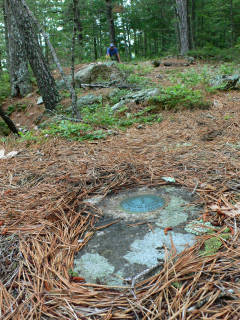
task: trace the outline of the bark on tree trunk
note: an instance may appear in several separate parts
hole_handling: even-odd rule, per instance
[[[54,109],[59,100],[59,95],[56,86],[55,81],[51,74],[48,66],[44,58],[40,45],[39,46],[36,30],[36,26],[30,14],[27,6],[23,0],[7,0],[9,6],[17,24],[19,31],[21,35],[21,39],[27,56],[32,69],[37,81],[38,86],[44,102],[46,109],[50,110]]]
[[[189,45],[188,32],[189,28],[188,27],[187,8],[187,0],[176,0],[176,9],[179,27],[180,45],[180,53],[181,55],[185,55],[189,50]]]
[[[94,50],[94,60],[96,61],[98,59],[97,44],[97,40],[95,36],[94,36],[93,40]]]
[[[192,6],[191,11],[191,35],[192,47],[194,50],[195,46],[195,25],[196,21],[195,23],[196,17],[196,9],[195,0],[192,0],[191,2]]]
[[[80,119],[80,114],[77,107],[77,97],[75,89],[75,74],[74,70],[75,66],[75,39],[77,31],[77,27],[75,23],[73,27],[72,44],[72,62],[71,67],[72,81],[72,85],[73,89],[71,93],[72,103],[72,115],[74,118],[74,114],[77,119]],[[73,8],[74,20],[76,20],[76,19],[78,0],[73,0]]]
[[[109,27],[110,41],[112,43],[116,44],[115,31],[114,21],[112,11],[112,0],[106,0],[106,14]]]
[[[83,29],[81,20],[80,15],[80,13],[78,7],[78,2],[79,2],[78,0],[76,1],[74,0],[74,22],[76,27],[76,31],[78,38],[79,45],[82,46],[83,34]]]
[[[130,61],[132,57],[131,48],[132,50],[131,45],[131,41],[130,32],[129,25],[130,24],[126,23],[127,38],[128,46],[128,51]]]
[[[28,67],[28,63],[26,54],[21,37],[20,33],[17,26],[15,19],[10,9],[6,0],[4,2],[4,12],[5,28],[7,43],[7,50],[8,60],[7,58],[11,87],[11,96],[13,97],[22,96],[26,95],[32,91],[32,87],[29,74]]]
[[[5,114],[0,105],[0,115],[7,125],[12,132],[17,134],[18,136],[19,134],[18,130],[12,120]]]
[[[146,59],[148,51],[147,50],[148,46],[147,35],[145,31],[143,36],[144,38],[144,56]]]
[[[233,7],[233,2],[234,1],[230,0],[230,20],[231,32],[231,36],[230,47],[233,47],[234,39],[234,22]]]

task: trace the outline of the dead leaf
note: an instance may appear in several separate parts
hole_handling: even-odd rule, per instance
[[[75,277],[71,277],[71,281],[79,283],[86,282],[86,280],[82,277],[81,277],[73,276]]]
[[[164,229],[164,234],[167,235],[169,230],[170,232],[172,229],[172,227],[168,227]]]
[[[234,205],[228,206],[222,206],[214,204],[215,205],[210,206],[210,209],[217,212],[220,215],[227,215],[227,216],[232,218],[237,216],[240,215],[240,202],[239,202]]]
[[[8,231],[8,229],[7,228],[3,229],[4,230],[0,233],[3,235],[7,235],[6,234]]]

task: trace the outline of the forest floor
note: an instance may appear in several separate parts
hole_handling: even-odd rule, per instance
[[[42,141],[18,141],[12,138],[0,143],[0,148],[9,152],[15,150],[19,153],[14,158],[0,159],[0,206],[1,210],[0,239],[5,246],[0,246],[0,255],[3,262],[1,269],[0,319],[178,319],[240,319],[240,285],[239,268],[240,248],[239,244],[240,212],[240,90],[214,92],[207,97],[213,102],[208,110],[161,111],[163,120],[159,123],[136,125],[101,140],[78,142],[55,137]],[[85,283],[81,277],[73,277],[68,273],[73,267],[74,256],[94,234],[94,224],[102,213],[95,206],[84,202],[85,198],[119,192],[124,189],[146,185],[150,187],[168,184],[161,177],[175,178],[175,185],[182,186],[200,197],[196,201],[202,205],[202,220],[211,222],[214,227],[214,237],[221,240],[220,249],[207,256],[199,256],[199,249],[204,247],[205,240],[212,238],[213,234],[206,234],[198,238],[196,245],[180,254],[177,259],[169,256],[159,274],[126,289]],[[36,92],[24,99],[7,99],[5,106],[18,102],[27,104],[26,111],[12,113],[12,119],[22,127],[33,128],[35,119],[42,113],[43,107],[36,104],[38,96]],[[167,86],[169,81],[165,77],[169,70],[178,72],[187,68],[182,66],[160,67],[153,69],[144,76]],[[95,88],[84,93],[99,93]],[[226,227],[230,235],[223,238]],[[157,78],[160,73],[163,80]]]

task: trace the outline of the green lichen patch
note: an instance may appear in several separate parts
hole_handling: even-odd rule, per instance
[[[209,256],[214,254],[218,252],[222,246],[223,242],[223,240],[225,240],[229,239],[231,235],[228,233],[224,233],[219,236],[215,236],[211,238],[206,240],[204,243],[204,250],[202,250],[199,252],[201,256]]]
[[[205,233],[207,233],[214,229],[217,229],[209,222],[205,222],[201,219],[202,220],[194,220],[187,224],[185,228],[184,228],[186,232],[192,233],[196,235],[201,235]]]

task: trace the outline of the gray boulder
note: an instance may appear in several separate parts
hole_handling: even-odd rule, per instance
[[[77,72],[75,76],[76,86],[80,86],[82,84],[96,83],[111,82],[119,82],[119,83],[124,81],[126,77],[126,75],[120,70],[115,62],[110,62],[108,63],[103,63],[91,64],[83,68],[79,71]]]
[[[67,89],[67,87],[64,80],[62,79],[60,80],[56,80],[56,85],[58,90],[62,90]],[[66,76],[68,82],[70,83],[72,79],[72,77],[68,75],[69,76]]]
[[[114,111],[118,109],[124,105],[128,103],[134,102],[137,103],[148,100],[150,97],[159,95],[160,93],[160,89],[158,88],[149,88],[151,89],[142,90],[138,92],[127,94],[126,96],[122,97],[120,101],[116,104],[112,106],[112,110]]]
[[[190,64],[194,64],[195,60],[195,58],[191,56],[187,56],[189,57],[186,57],[187,62]]]
[[[102,100],[102,95],[97,96],[92,94],[88,94],[84,96],[83,96],[77,100],[77,106],[80,107],[85,105],[88,106],[86,105],[91,105],[96,103],[100,103]]]
[[[222,75],[218,75],[213,79],[210,82],[211,85],[218,88],[219,89],[226,90],[230,90],[236,88],[238,84],[240,77],[240,75],[239,74],[235,74],[230,76]]]
[[[98,96],[91,94],[87,94],[87,95],[80,97],[77,101],[77,106],[80,110],[83,106],[90,106],[94,104],[101,103],[103,98],[102,95],[98,95]],[[67,111],[71,111],[72,110],[72,106],[68,108],[67,107]]]

